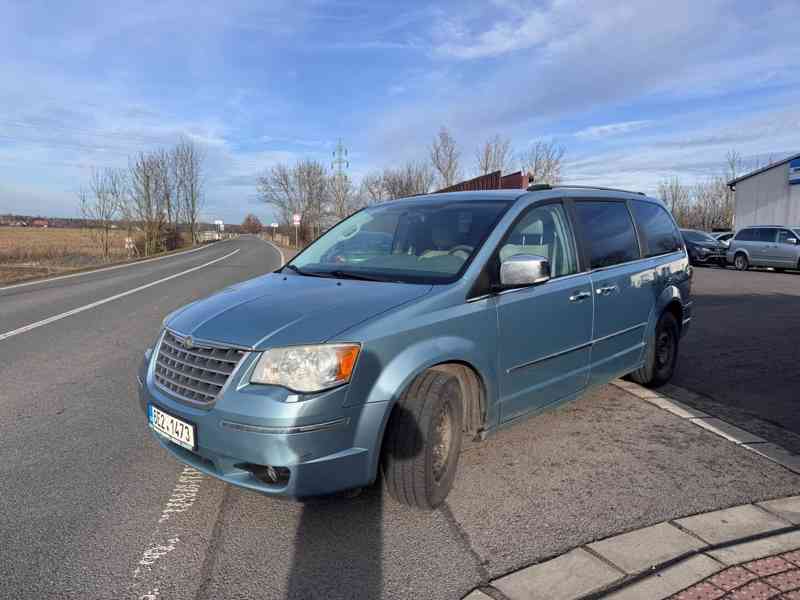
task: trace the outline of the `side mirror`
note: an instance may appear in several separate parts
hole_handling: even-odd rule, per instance
[[[797,245],[798,241],[797,238],[791,237],[785,239],[786,243],[794,245]]]
[[[549,260],[543,256],[535,255],[518,254],[508,258],[501,263],[500,270],[500,283],[502,288],[517,288],[542,283],[550,279],[551,275]]]

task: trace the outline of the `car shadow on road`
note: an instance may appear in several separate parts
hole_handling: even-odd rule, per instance
[[[384,491],[380,472],[376,483],[359,494],[349,493],[304,499],[302,512],[295,537],[294,552],[288,583],[287,599],[298,600],[341,598],[376,599],[382,597],[383,583],[383,538],[384,502],[391,501]],[[396,405],[392,414],[392,420],[401,419],[407,423],[414,422],[409,412]],[[417,447],[404,456],[392,456],[396,461],[412,459],[421,449]]]

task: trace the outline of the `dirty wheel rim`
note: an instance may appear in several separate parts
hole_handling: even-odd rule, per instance
[[[661,331],[658,336],[656,342],[656,359],[657,367],[659,370],[671,364],[672,358],[674,351],[674,347],[672,335],[667,331]]]
[[[440,481],[446,472],[452,445],[453,438],[452,431],[452,417],[449,401],[443,404],[436,421],[434,431],[432,451],[433,475],[436,482]]]
[[[744,257],[740,255],[736,257],[736,267],[741,270],[745,269],[744,268]]]

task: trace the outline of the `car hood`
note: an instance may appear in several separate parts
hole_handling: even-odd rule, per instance
[[[724,245],[720,242],[703,241],[701,242],[689,242],[689,244],[699,247],[702,247],[710,249],[715,249],[724,248]]]
[[[371,282],[322,278],[289,274],[272,273],[223,290],[211,296],[188,305],[171,314],[166,321],[166,326],[180,334],[192,336],[197,339],[250,348],[257,348],[299,344],[320,343],[374,316],[427,294],[433,286],[385,282]]]

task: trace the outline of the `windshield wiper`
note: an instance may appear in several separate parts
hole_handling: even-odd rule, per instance
[[[289,269],[301,275],[307,275],[307,273],[303,271],[299,268],[292,264],[285,264],[281,270],[288,269]]]
[[[332,276],[339,278],[369,281],[385,282],[390,280],[384,278],[362,274],[349,271],[338,270],[328,271],[327,273]]]
[[[313,272],[302,270],[296,266],[292,264],[287,264],[281,269],[289,269],[300,275],[305,276],[316,277],[329,278],[333,276],[326,274],[328,273]]]
[[[359,280],[369,281],[384,282],[390,281],[389,279],[342,270],[324,271],[304,271],[292,264],[286,264],[282,269],[289,269],[300,275],[307,276],[325,278],[335,278]]]

